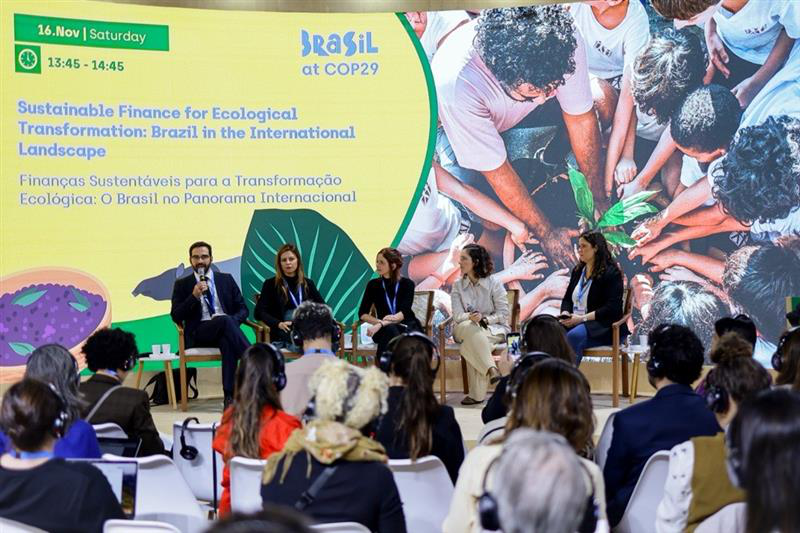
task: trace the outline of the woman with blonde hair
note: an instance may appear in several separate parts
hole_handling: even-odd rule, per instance
[[[281,450],[292,432],[301,427],[299,420],[282,410],[279,393],[286,382],[283,357],[277,349],[269,344],[258,343],[249,347],[244,353],[237,371],[233,404],[225,411],[213,442],[213,449],[222,455],[225,463],[222,482],[223,492],[220,501],[219,512],[222,517],[230,513],[230,461],[234,456],[262,459],[277,451]]]
[[[313,280],[306,276],[299,251],[295,245],[287,243],[281,246],[275,256],[275,276],[264,280],[254,311],[254,316],[256,320],[262,321],[270,327],[270,340],[276,347],[294,352],[301,351],[292,342],[290,333],[293,313],[305,300],[325,304],[324,300],[315,285]]]
[[[373,423],[387,408],[388,378],[376,367],[361,369],[339,359],[326,361],[312,376],[309,387],[313,395],[307,415],[310,420],[304,427],[291,435],[283,450],[270,456],[264,471],[261,493],[264,503],[295,507],[319,523],[344,522],[358,522],[373,531],[384,533],[405,533],[406,529],[402,506],[392,473],[385,464],[388,460],[384,447],[370,437]]]

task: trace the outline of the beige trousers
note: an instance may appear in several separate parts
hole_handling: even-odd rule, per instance
[[[460,353],[467,363],[467,374],[469,386],[469,397],[475,400],[481,401],[485,398],[489,382],[488,370],[496,365],[492,357],[493,344],[503,342],[504,335],[493,335],[490,331],[471,321],[465,321],[456,325],[453,335],[456,342],[460,343]]]

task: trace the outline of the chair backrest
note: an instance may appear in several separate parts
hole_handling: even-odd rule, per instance
[[[519,299],[520,291],[517,289],[507,289],[507,296],[509,308],[509,325],[512,331],[519,331],[519,320],[520,310]]]
[[[746,521],[746,504],[742,502],[727,505],[700,523],[695,530],[695,533],[723,533],[741,531],[745,531]]]
[[[632,290],[629,288],[625,288],[623,292],[623,315],[629,314],[632,310]]]
[[[168,456],[158,455],[136,458],[127,458],[106,454],[102,459],[110,461],[136,461],[138,465],[135,510],[136,514],[135,518],[145,518],[141,515],[153,516],[170,515],[198,518],[203,519],[203,514],[192,492],[175,464]],[[175,521],[163,519],[175,525]]]
[[[649,458],[642,471],[620,522],[615,529],[615,533],[656,533],[655,520],[658,505],[663,497],[665,483],[667,478],[669,461],[669,450],[662,450],[654,454]]]
[[[601,471],[603,470],[611,443],[613,435],[613,421],[616,413],[612,413],[608,417],[599,437],[595,450],[595,455],[594,459]]]
[[[46,533],[44,530],[5,518],[0,518],[0,530],[4,533]]]
[[[262,508],[261,487],[261,480],[266,460],[254,459],[242,457],[233,457],[230,462],[230,481],[231,507],[232,511],[248,513],[257,511]]]
[[[441,533],[442,525],[449,509],[454,490],[453,484],[443,463],[436,456],[426,456],[414,461],[407,459],[389,460],[388,466],[392,471],[403,506],[407,530],[416,533]]]
[[[312,526],[312,530],[332,533],[370,533],[370,530],[365,526],[359,523],[353,522],[340,522],[336,523],[320,524]]]
[[[422,323],[425,334],[430,336],[432,332],[433,315],[434,291],[424,290],[426,291],[415,291],[412,308],[416,316],[420,321]]]
[[[490,421],[483,426],[478,435],[477,440],[478,445],[484,444],[489,441],[501,436],[505,433],[504,428],[507,421],[507,417],[502,417],[502,418]]]
[[[138,533],[180,533],[179,529],[169,523],[156,521],[114,519],[105,521],[103,528],[103,533],[129,533],[133,532]]]
[[[128,436],[118,424],[111,422],[99,424],[92,426],[98,438],[123,438],[127,440]]]
[[[222,476],[224,464],[222,456],[213,450],[212,443],[218,423],[206,424],[188,423],[184,435],[184,439],[187,445],[195,447],[198,453],[195,459],[190,461],[180,455],[181,445],[180,441],[182,422],[176,420],[173,424],[173,438],[172,457],[175,464],[196,498],[204,501],[211,502],[212,506],[218,505],[222,490]]]

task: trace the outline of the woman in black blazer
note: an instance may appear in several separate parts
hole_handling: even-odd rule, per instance
[[[312,301],[318,303],[325,304],[313,281],[305,275],[301,258],[299,252],[293,244],[284,244],[277,252],[275,262],[275,276],[264,281],[259,298],[254,310],[254,319],[262,321],[270,327],[270,341],[277,347],[287,349],[293,352],[299,352],[299,348],[293,345],[290,334],[293,314],[295,309],[304,301]]]
[[[612,324],[623,316],[623,280],[621,271],[612,257],[606,241],[601,232],[589,231],[580,236],[578,245],[579,263],[573,268],[569,285],[562,301],[560,321],[563,326],[568,329],[567,338],[576,355],[576,365],[579,365],[586,348],[612,344]],[[621,333],[627,337],[628,331],[624,324]]]
[[[438,404],[433,389],[434,378],[439,365],[438,355],[434,357],[435,343],[419,331],[401,336],[389,344],[390,352],[380,358],[379,367],[390,376],[387,413],[382,417],[374,439],[383,444],[390,459],[417,459],[429,455],[437,456],[443,462],[454,485],[464,457],[464,445],[461,431],[451,406]]]
[[[368,281],[359,309],[359,316],[362,321],[372,324],[367,332],[377,345],[377,354],[385,351],[389,341],[400,334],[412,331],[421,331],[422,328],[412,309],[415,286],[412,280],[402,277],[400,271],[403,264],[402,255],[394,248],[384,248],[378,252],[376,259],[376,271],[380,278]],[[370,310],[374,306],[377,316],[370,315]]]

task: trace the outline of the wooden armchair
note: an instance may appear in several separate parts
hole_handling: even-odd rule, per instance
[[[439,345],[439,352],[442,359],[439,372],[440,386],[440,401],[443,405],[446,401],[446,362],[447,356],[458,357],[461,362],[463,389],[466,395],[469,390],[469,386],[467,374],[467,365],[466,361],[460,354],[460,345],[457,343],[447,343],[445,336],[445,328],[453,321],[451,316],[448,319],[437,325],[437,333]],[[509,309],[509,323],[510,331],[518,331],[520,310],[519,299],[519,290],[515,289],[508,289],[507,294]],[[507,347],[506,343],[501,343],[494,346],[492,355],[495,359],[499,357],[504,349]]]
[[[622,387],[623,395],[628,395],[628,355],[621,352],[621,340],[620,330],[623,324],[627,322],[631,315],[632,309],[632,292],[630,288],[625,288],[623,296],[624,302],[623,315],[619,320],[613,323],[612,328],[612,345],[589,348],[584,351],[584,358],[611,358],[612,388],[612,405],[617,408],[619,404],[619,385],[617,377],[619,373],[620,359],[622,362]]]
[[[222,356],[220,350],[215,347],[204,347],[186,348],[185,343],[185,339],[184,324],[175,323],[178,333],[178,350],[180,370],[180,391],[181,395],[180,406],[182,411],[186,411],[188,407],[187,378],[187,363],[191,362],[222,361]],[[249,320],[245,320],[244,324],[252,328],[257,339],[262,335],[261,328],[258,324]],[[173,376],[166,376],[166,380],[171,380]]]
[[[413,310],[423,326],[423,331],[428,337],[432,335],[433,316],[434,312],[433,307],[434,291],[415,291],[414,296]],[[377,345],[373,343],[366,345],[360,345],[360,327],[364,322],[360,319],[352,325],[352,360],[353,364],[357,364],[359,355],[363,358],[360,366],[366,366],[367,358],[371,357],[374,359],[377,353]],[[376,312],[373,306],[370,310],[370,315],[375,316]]]

